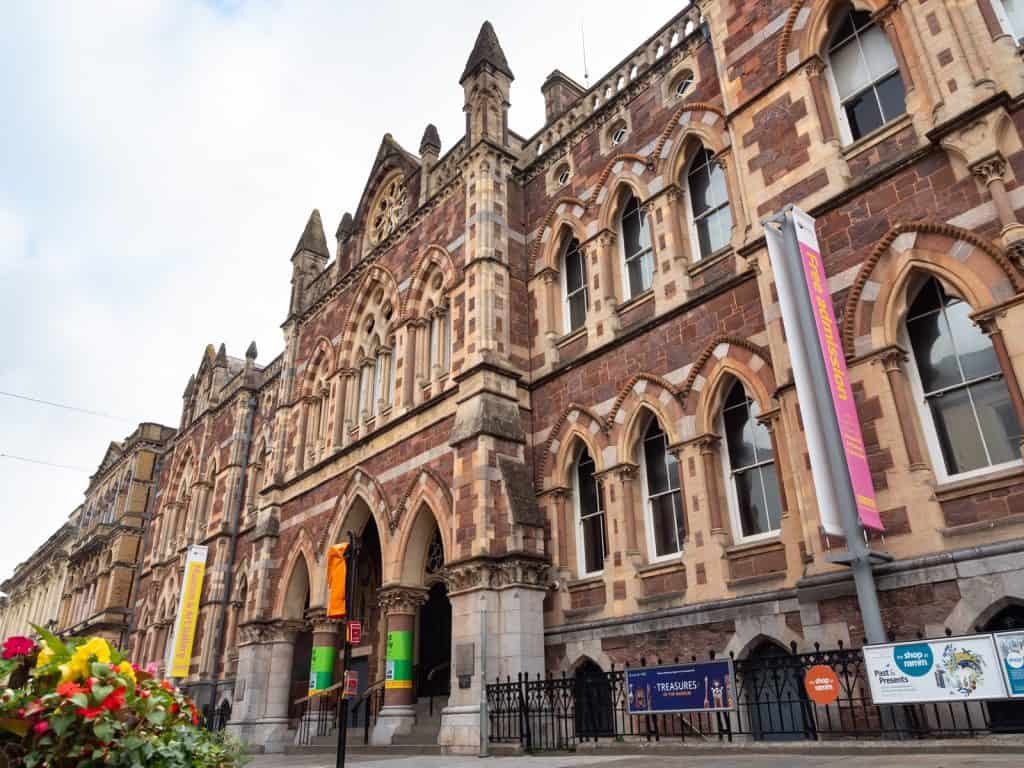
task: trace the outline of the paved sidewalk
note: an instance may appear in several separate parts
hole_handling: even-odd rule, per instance
[[[494,757],[482,759],[471,757],[441,756],[408,756],[350,755],[347,764],[367,768],[584,768],[588,766],[603,768],[677,768],[684,764],[688,768],[1001,768],[1020,767],[1024,761],[1024,755],[1016,754],[865,754],[852,747],[850,755],[788,754],[731,754],[718,756],[687,753],[682,750],[675,754],[617,755],[588,753],[564,754],[539,757]],[[258,757],[250,764],[251,768],[335,768],[333,755],[272,755]]]

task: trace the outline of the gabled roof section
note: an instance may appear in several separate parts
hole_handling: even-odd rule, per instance
[[[99,465],[97,470],[93,477],[97,477],[102,474],[122,456],[123,450],[121,443],[115,441],[111,441],[102,460]]]
[[[420,168],[419,158],[414,154],[407,151],[394,139],[390,133],[386,133],[383,137],[358,205],[355,216],[356,227],[364,228],[364,219],[367,207],[372,204],[381,183],[395,170],[399,170],[406,179]]]
[[[487,64],[508,76],[510,80],[514,80],[514,76],[509,66],[494,29],[490,21],[484,21],[459,81],[460,85],[480,67]]]

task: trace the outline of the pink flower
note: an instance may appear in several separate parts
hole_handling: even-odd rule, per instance
[[[32,727],[36,734],[41,735],[47,731],[49,727],[48,722],[44,720],[41,720]]]
[[[21,636],[11,636],[4,641],[3,645],[2,660],[8,660],[20,656],[26,656],[36,649],[35,642],[29,638]]]

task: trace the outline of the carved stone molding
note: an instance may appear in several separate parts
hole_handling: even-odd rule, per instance
[[[1000,153],[995,153],[983,158],[970,167],[971,172],[987,185],[995,181],[1000,181],[1005,180],[1005,175],[1007,164],[1005,159]]]
[[[440,575],[448,587],[449,595],[477,589],[497,589],[515,586],[520,586],[539,589],[546,589],[550,564],[544,560],[526,557],[512,557],[500,559],[478,558],[449,565],[444,568]]]
[[[261,644],[287,642],[293,642],[298,634],[307,628],[306,622],[298,620],[287,619],[270,622],[255,621],[242,624],[238,627],[239,645]]]
[[[385,615],[394,614],[412,614],[427,601],[428,591],[422,587],[398,585],[394,586],[381,588],[378,592],[378,604]]]

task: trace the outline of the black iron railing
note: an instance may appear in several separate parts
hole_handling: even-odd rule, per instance
[[[230,702],[225,699],[219,707],[207,706],[202,712],[202,720],[203,724],[208,730],[217,732],[218,731],[223,731],[230,719],[232,710]]]
[[[624,669],[580,674],[499,680],[486,686],[490,742],[517,743],[526,751],[571,750],[577,743],[604,739],[660,741],[665,739],[740,740],[819,740],[853,738],[915,738],[970,737],[991,732],[985,702],[956,702],[879,707],[871,701],[862,652],[858,649],[821,650],[816,643],[814,652],[796,653],[795,643],[792,652],[746,659],[733,659],[735,708],[732,712],[649,715],[631,715],[628,711]],[[839,699],[825,706],[809,700],[804,684],[806,672],[815,665],[830,666],[840,681]],[[654,659],[655,664],[680,663],[681,659]],[[682,663],[698,661],[694,656]]]
[[[309,746],[319,739],[337,735],[339,708],[342,700],[343,682],[295,701],[299,714],[295,744],[303,746]],[[347,726],[351,737],[351,729],[361,727],[363,731],[363,744],[369,744],[370,731],[383,704],[383,680],[365,689],[363,693],[350,702]]]

